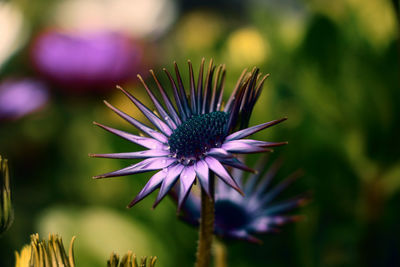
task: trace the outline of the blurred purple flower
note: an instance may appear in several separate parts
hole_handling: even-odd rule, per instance
[[[236,131],[236,127],[240,117],[242,122],[247,120],[260,93],[263,84],[268,75],[262,77],[256,67],[249,74],[245,69],[239,79],[237,85],[226,104],[222,104],[224,87],[225,67],[221,65],[215,68],[211,61],[207,72],[204,71],[204,59],[199,70],[199,78],[196,85],[192,66],[189,61],[190,96],[185,90],[179,70],[175,63],[176,82],[168,71],[164,69],[171,85],[177,110],[172,103],[166,92],[152,71],[151,72],[157,85],[166,108],[162,105],[160,101],[139,76],[157,111],[157,115],[132,95],[120,87],[123,92],[141,111],[156,128],[151,128],[131,117],[105,101],[106,105],[121,117],[148,136],[138,136],[96,123],[100,127],[131,142],[147,148],[143,151],[106,154],[91,154],[95,157],[122,159],[143,159],[142,161],[122,169],[93,177],[102,178],[128,175],[159,170],[156,174],[152,176],[146,185],[129,205],[131,207],[158,188],[160,188],[154,207],[160,202],[177,182],[179,177],[180,186],[178,210],[181,207],[197,177],[204,191],[212,197],[210,190],[210,184],[214,181],[209,173],[215,174],[223,181],[238,192],[242,192],[240,187],[227,171],[223,165],[229,166],[249,171],[253,171],[237,159],[233,154],[258,153],[270,151],[270,147],[283,145],[287,142],[267,142],[244,138],[281,122],[287,118],[266,122],[262,124]],[[205,80],[202,73],[206,73]]]
[[[4,81],[0,83],[0,119],[16,119],[28,114],[44,106],[48,99],[48,94],[47,89],[44,83],[36,80],[28,79],[22,79],[18,80],[10,79]]]
[[[241,196],[238,192],[218,181],[215,198],[215,233],[220,236],[225,238],[246,240],[252,242],[259,242],[261,241],[252,235],[279,231],[278,227],[289,222],[296,221],[302,217],[295,215],[288,215],[287,212],[308,202],[309,197],[305,194],[297,196],[288,200],[279,202],[272,201],[298,177],[300,173],[296,172],[272,188],[270,188],[270,183],[279,168],[280,162],[276,162],[267,170],[263,176],[259,173],[250,175],[243,185],[243,172],[233,168],[232,175],[240,186],[244,189],[245,197]],[[190,193],[182,208],[183,214],[181,218],[185,221],[196,226],[199,224],[200,214],[200,197]],[[173,198],[178,199],[174,189],[172,194]],[[264,166],[266,162],[264,161],[259,165]]]
[[[31,54],[32,60],[37,70],[53,82],[68,89],[77,90],[103,89],[125,81],[132,77],[132,74],[138,72],[141,64],[142,55],[142,51],[140,46],[125,35],[114,32],[63,32],[54,30],[50,30],[39,35],[33,44],[31,50]]]

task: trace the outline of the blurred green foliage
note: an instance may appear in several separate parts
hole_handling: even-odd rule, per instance
[[[271,157],[283,157],[285,161],[282,177],[300,167],[306,174],[287,194],[309,190],[313,195],[313,201],[300,211],[307,218],[299,223],[286,226],[280,234],[265,235],[262,246],[238,242],[227,242],[227,258],[230,266],[400,266],[400,215],[398,211],[400,200],[400,84],[398,22],[390,0],[339,0],[328,3],[322,0],[252,1],[247,2],[219,0],[212,4],[207,1],[202,5],[193,1],[175,2],[180,8],[174,25],[161,37],[149,41],[153,47],[148,56],[156,73],[176,59],[182,70],[188,58],[197,66],[202,57],[213,58],[218,63],[227,63],[226,94],[232,89],[242,69],[257,65],[262,71],[271,73],[252,117],[251,124],[288,116],[288,122],[257,135],[262,140],[290,141],[288,146],[276,150]],[[194,261],[197,231],[176,219],[176,206],[168,199],[153,211],[150,207],[156,195],[152,195],[132,209],[125,209],[126,204],[139,192],[149,176],[145,174],[99,181],[91,180],[91,176],[126,166],[131,162],[88,158],[87,153],[133,151],[139,148],[91,126],[92,120],[135,131],[107,111],[101,100],[105,98],[118,105],[128,107],[127,113],[137,114],[137,110],[121,102],[117,90],[99,94],[70,94],[55,87],[52,91],[52,100],[44,109],[19,120],[0,122],[0,153],[9,159],[16,223],[0,238],[0,266],[14,266],[13,252],[27,242],[30,234],[37,231],[44,236],[50,232],[59,233],[67,240],[75,234],[80,240],[75,249],[77,266],[103,266],[110,251],[124,252],[131,249],[141,255],[157,255],[163,266],[191,266]],[[28,60],[29,40],[23,48],[7,61],[0,73],[0,80],[9,75],[37,75]],[[44,18],[50,11],[50,7],[42,17],[40,7],[52,1],[41,0],[33,2],[17,1],[26,12],[26,19],[33,25],[29,39],[45,25]],[[125,86],[144,97],[143,89],[135,82]]]

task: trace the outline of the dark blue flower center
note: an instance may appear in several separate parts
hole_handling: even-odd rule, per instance
[[[217,111],[206,114],[196,115],[187,120],[177,127],[171,135],[169,141],[170,151],[179,158],[186,159],[195,159],[200,157],[211,148],[220,146],[226,135],[226,126],[228,119],[228,114],[221,111]]]
[[[220,200],[215,202],[215,215],[216,213],[215,221],[216,229],[233,230],[242,228],[246,226],[248,222],[248,215],[244,208],[233,202],[228,200]]]

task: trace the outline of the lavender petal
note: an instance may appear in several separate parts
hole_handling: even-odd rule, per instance
[[[230,175],[219,161],[212,157],[208,156],[204,158],[209,168],[227,184],[236,190],[241,194],[244,195],[244,194],[233,178]]]
[[[265,148],[254,145],[249,144],[245,142],[241,142],[241,140],[235,140],[231,141],[228,141],[222,144],[221,148],[231,153],[243,153],[241,154],[250,153],[255,153],[268,152],[272,150]]]
[[[158,117],[150,110],[143,104],[141,102],[128,92],[122,88],[118,86],[117,88],[121,90],[137,107],[156,128],[166,135],[169,136],[172,134],[172,130]]]
[[[169,112],[170,116],[172,116],[173,119],[176,125],[180,125],[181,123],[181,121],[177,113],[168,96],[164,89],[158,80],[153,70],[150,70],[151,75],[152,73],[153,78],[155,81],[161,94],[165,104]]]
[[[140,75],[136,76],[138,77],[152,101],[160,115],[168,125],[171,129],[176,129],[177,126],[176,125],[169,115],[165,110],[157,98],[148,87],[144,80],[143,79]]]
[[[128,207],[130,208],[140,201],[159,187],[164,178],[166,177],[167,173],[167,168],[158,172],[151,177],[145,186],[133,200],[129,203]]]
[[[181,209],[182,205],[187,197],[189,193],[195,179],[196,175],[193,164],[192,166],[185,167],[180,176],[180,187],[179,196],[178,207],[178,211]]]
[[[168,157],[162,157],[158,158],[149,158],[142,161],[138,163],[119,170],[100,175],[92,177],[95,179],[119,176],[124,176],[133,174],[140,173],[157,170],[160,169],[167,167],[175,162],[176,162],[176,160]]]
[[[96,122],[92,122],[96,125],[112,133],[129,141],[137,144],[141,146],[145,147],[149,149],[164,150],[168,150],[168,146],[152,138],[144,137],[135,135],[119,130],[106,126]]]
[[[99,154],[89,154],[90,157],[104,158],[125,159],[134,159],[143,158],[158,157],[162,157],[167,156],[171,153],[167,150],[144,150],[146,151],[128,152],[119,153]]]
[[[168,172],[165,178],[162,183],[159,193],[154,204],[153,203],[153,208],[155,208],[166,195],[171,188],[173,187],[182,171],[184,169],[184,165],[177,163],[179,164],[174,165],[169,168],[168,167]]]
[[[154,130],[149,127],[138,121],[132,117],[116,108],[112,105],[106,101],[104,101],[105,104],[117,114],[131,124],[148,135],[154,138],[163,143],[167,144],[168,142],[168,138],[163,134]]]
[[[208,196],[212,197],[211,196],[209,188],[209,169],[207,163],[203,160],[198,160],[194,165],[194,169],[196,173],[200,183],[202,187],[208,195]]]
[[[286,120],[288,118],[281,118],[283,119],[275,120],[258,125],[241,130],[234,133],[226,137],[227,142],[228,141],[240,139],[246,137],[264,129],[270,127],[279,123]]]

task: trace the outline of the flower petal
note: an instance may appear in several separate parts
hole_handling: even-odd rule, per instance
[[[247,166],[236,158],[231,158],[227,159],[222,159],[219,161],[225,165],[228,165],[235,168],[246,171],[254,173],[258,172],[257,171]],[[235,179],[236,179],[236,176],[232,175]]]
[[[161,169],[169,166],[177,160],[167,157],[158,157],[156,158],[149,158],[142,161],[138,163],[119,170],[100,175],[92,177],[96,179],[99,178],[103,178],[119,176],[124,176],[133,174],[146,172]]]
[[[150,70],[150,72],[158,87],[159,91],[161,94],[164,102],[168,110],[170,115],[173,119],[176,125],[180,125],[181,124],[181,120],[178,115],[167,94],[162,86],[158,80],[153,70]]]
[[[258,125],[247,128],[236,132],[226,137],[226,139],[227,141],[240,139],[246,137],[264,129],[272,126],[286,120],[288,118],[281,118],[283,119],[275,120]]]
[[[159,187],[164,178],[166,177],[167,173],[167,168],[166,168],[162,170],[153,175],[149,180],[145,186],[133,200],[129,203],[128,208],[130,208],[140,201]]]
[[[135,135],[119,130],[106,126],[96,122],[92,122],[96,125],[110,132],[127,140],[147,148],[149,149],[166,150],[168,149],[168,146],[152,138],[144,137]]]
[[[184,202],[189,193],[195,179],[196,175],[193,164],[192,166],[185,167],[180,176],[180,188],[179,195],[178,208],[178,212],[181,208]]]
[[[104,101],[105,104],[117,114],[131,124],[148,135],[154,138],[163,143],[168,143],[168,139],[164,134],[160,133],[138,121],[132,117],[116,108],[106,101]]]
[[[203,189],[204,189],[208,196],[212,197],[211,196],[209,188],[209,170],[208,166],[204,160],[198,160],[194,165],[194,169],[196,173],[200,183]]]
[[[260,199],[260,201],[261,205],[265,205],[275,198],[275,197],[285,189],[297,179],[301,176],[301,171],[300,173],[299,171],[294,173],[284,180],[277,185]]]
[[[232,158],[233,156],[232,154],[228,153],[225,149],[221,148],[211,148],[207,153],[207,155],[212,156],[216,158]]]
[[[208,156],[204,158],[209,168],[227,184],[236,190],[241,194],[244,195],[244,194],[233,178],[230,175],[219,161],[212,157]]]
[[[252,145],[247,142],[242,142],[242,140],[234,140],[232,141],[228,141],[223,143],[221,147],[223,149],[229,152],[234,153],[244,153],[242,154],[249,153],[258,153],[272,151],[269,149],[264,148],[256,145]]]
[[[153,207],[154,209],[165,196],[172,187],[173,187],[182,171],[184,169],[184,165],[180,164],[176,164],[168,168],[168,172],[165,178],[162,183],[159,193],[154,204],[153,203]]]
[[[163,133],[169,136],[172,134],[172,130],[158,117],[142,103],[132,95],[121,87],[117,86],[117,88],[121,90],[137,107],[149,120],[149,121]]]
[[[176,125],[169,115],[165,110],[157,98],[149,88],[140,75],[137,75],[137,76],[141,82],[156,108],[160,115],[168,125],[171,129],[176,129],[177,126]]]
[[[88,155],[92,157],[105,158],[126,159],[128,159],[147,158],[154,157],[160,157],[167,156],[171,153],[167,150],[144,150],[146,151],[128,152],[119,153],[99,154],[90,154]]]

